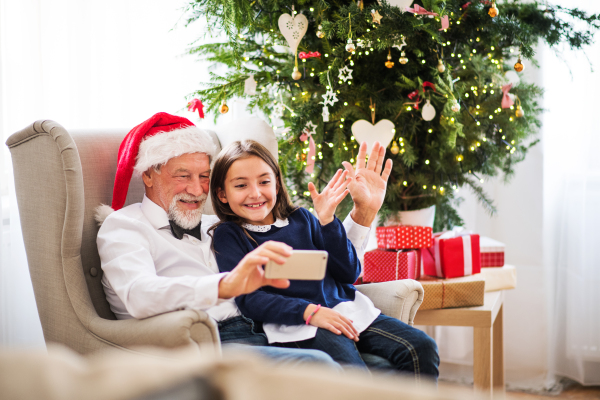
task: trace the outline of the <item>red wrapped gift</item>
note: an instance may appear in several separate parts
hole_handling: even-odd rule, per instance
[[[480,273],[481,269],[480,258],[479,235],[465,232],[452,231],[448,232],[435,234],[433,238],[434,242],[434,246],[420,250],[420,262],[424,274],[441,278],[451,278],[471,275]]]
[[[416,251],[412,250],[408,250],[393,251],[382,249],[365,252],[364,261],[363,282],[383,282],[404,279],[416,279],[417,268],[418,264]]]
[[[377,242],[379,248],[394,249],[415,249],[428,247],[432,246],[432,227],[416,226],[408,226],[400,225],[398,226],[380,227],[376,228]]]
[[[503,267],[505,263],[504,262],[504,257],[505,247],[504,243],[482,236],[480,239],[481,267]]]

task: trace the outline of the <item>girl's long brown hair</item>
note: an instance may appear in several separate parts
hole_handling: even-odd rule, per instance
[[[235,223],[240,226],[248,237],[254,241],[242,225],[245,221],[233,212],[229,204],[221,202],[217,195],[219,190],[224,190],[227,172],[235,161],[255,156],[263,160],[272,170],[276,177],[276,181],[278,188],[275,205],[272,211],[275,219],[286,219],[296,208],[291,201],[283,181],[282,174],[279,165],[269,150],[259,143],[253,140],[234,141],[223,149],[216,159],[214,164],[210,181],[210,194],[214,210],[220,221],[209,228],[208,233],[212,238],[212,233],[220,224],[230,221]]]

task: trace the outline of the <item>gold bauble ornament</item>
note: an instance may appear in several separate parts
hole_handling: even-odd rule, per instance
[[[351,52],[355,52],[355,46],[351,39],[349,38],[345,47],[346,51]]]
[[[494,18],[499,15],[499,11],[495,4],[494,3],[490,9],[489,9],[488,13],[490,17]]]
[[[394,66],[394,62],[391,61],[392,57],[390,52],[387,57],[387,60],[389,60],[385,62],[385,66],[388,68],[392,68]]]
[[[295,66],[293,70],[292,77],[294,80],[298,80],[301,79],[302,75],[301,71],[300,73],[297,67]]]
[[[456,100],[455,99],[451,105],[451,110],[454,112],[459,112],[460,110],[460,105],[458,101]]]
[[[524,66],[521,62],[521,61],[520,57],[517,62],[516,64],[515,62],[514,68],[516,72],[522,72],[524,70]]]
[[[219,110],[221,114],[225,114],[229,111],[229,107],[227,105],[225,100],[223,100],[221,105],[219,109]]]
[[[398,154],[400,149],[396,141],[394,141],[391,146],[390,150],[393,155],[397,155]]]
[[[517,106],[516,113],[515,111],[515,116],[519,118],[524,117],[524,113],[522,108],[520,107],[522,106]]]
[[[401,52],[401,57],[399,58],[399,62],[404,65],[405,64],[409,61],[404,51]]]
[[[441,73],[445,72],[445,68],[446,69],[442,61],[443,60],[438,60],[437,70]]]
[[[320,25],[319,24],[318,29],[316,32],[316,36],[321,39],[325,37],[324,31],[323,33],[322,30],[322,25]]]

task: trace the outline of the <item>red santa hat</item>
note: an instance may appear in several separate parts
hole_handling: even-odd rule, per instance
[[[191,122],[185,118],[162,112],[154,115],[150,118],[132,129],[125,137],[119,148],[118,160],[112,199],[112,207],[102,205],[96,209],[95,219],[101,224],[110,213],[123,207],[126,199],[130,181],[135,171],[139,176],[150,168],[166,164],[171,159],[189,153],[206,153],[212,161],[217,149],[215,144],[208,133],[198,128]]]

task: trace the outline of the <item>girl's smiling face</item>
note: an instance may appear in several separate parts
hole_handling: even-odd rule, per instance
[[[278,191],[277,180],[274,172],[265,161],[255,155],[245,158],[239,159],[232,163],[227,172],[223,189],[219,187],[217,195],[221,202],[228,203],[232,211],[248,223],[255,225],[269,225],[275,222],[272,211],[276,204]]]

